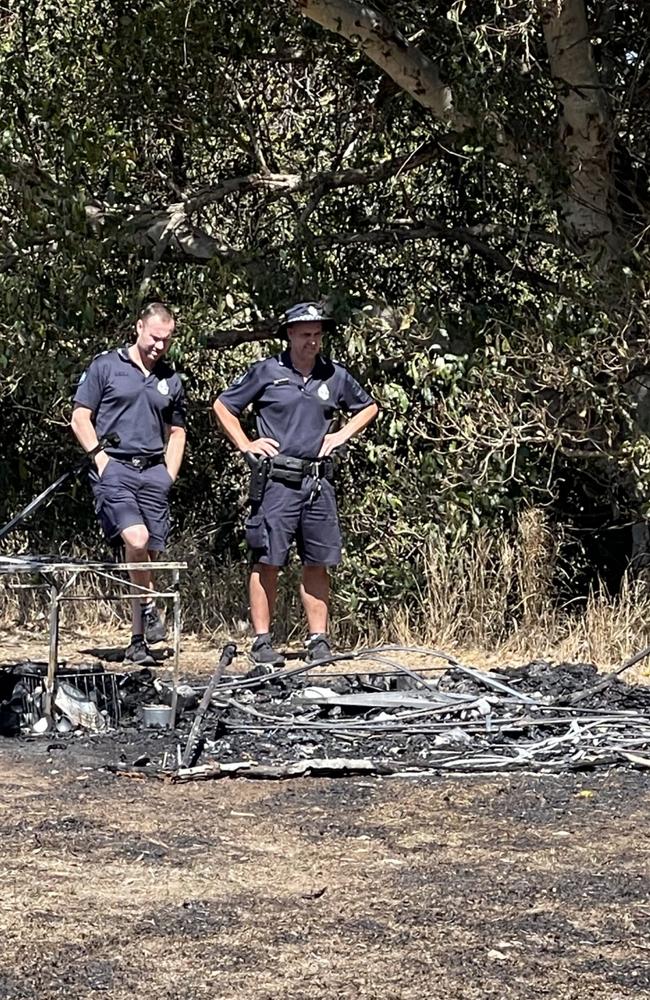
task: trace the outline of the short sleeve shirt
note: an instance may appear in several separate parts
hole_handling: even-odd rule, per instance
[[[289,351],[254,364],[217,398],[233,414],[239,416],[247,406],[252,404],[256,418],[258,435],[278,440],[281,453],[299,458],[317,458],[324,437],[328,432],[336,411],[354,414],[375,402],[344,366],[319,355],[311,375],[306,378],[292,367]]]
[[[158,455],[165,449],[167,427],[186,427],[186,402],[181,380],[172,367],[163,360],[158,361],[152,371],[146,375],[129,357],[128,346],[105,352],[95,357],[80,379],[74,397],[74,404],[92,410],[97,435],[100,439],[111,432],[119,435],[120,445],[106,449],[107,453],[117,457],[129,455]]]

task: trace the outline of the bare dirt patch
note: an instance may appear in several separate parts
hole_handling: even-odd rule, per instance
[[[643,774],[618,771],[589,778],[513,776],[496,779],[364,780],[300,780],[289,783],[222,782],[181,787],[115,777],[79,766],[78,760],[39,745],[0,742],[0,831],[2,838],[0,925],[0,993],[8,1000],[97,997],[154,999],[311,997],[418,998],[429,994],[467,999],[492,997],[633,998],[649,990],[650,909],[645,828],[649,797]]]

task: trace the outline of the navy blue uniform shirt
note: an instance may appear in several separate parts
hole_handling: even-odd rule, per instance
[[[185,427],[186,407],[183,387],[179,377],[172,367],[163,360],[157,362],[152,372],[146,374],[129,358],[128,345],[96,356],[81,377],[74,398],[74,404],[93,410],[95,428],[99,439],[112,432],[117,433],[120,439],[119,447],[106,449],[107,454],[117,457],[129,455],[158,455],[166,449],[166,426]]]
[[[310,376],[306,378],[292,367],[289,350],[281,354],[258,362],[252,366],[217,398],[232,413],[238,417],[249,404],[253,404],[259,437],[269,437],[278,441],[281,453],[299,458],[317,458],[324,436],[328,433],[335,412],[339,410],[354,414],[375,402],[343,366],[319,355]]]

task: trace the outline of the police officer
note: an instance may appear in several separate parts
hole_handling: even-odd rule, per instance
[[[343,366],[320,354],[323,333],[333,328],[333,322],[319,303],[303,302],[291,307],[284,316],[278,332],[288,338],[288,348],[280,354],[254,364],[216,399],[213,410],[224,432],[254,468],[254,480],[267,478],[262,497],[257,491],[247,525],[246,535],[253,561],[249,590],[252,624],[256,635],[251,654],[260,671],[284,661],[273,648],[270,633],[280,567],[285,565],[294,539],[303,565],[300,593],[309,628],[308,660],[321,660],[332,654],[328,636],[329,582],[328,567],[337,565],[341,558],[341,539],[333,482],[332,453],[365,428],[379,412],[376,403]],[[240,414],[251,403],[257,420],[257,438],[250,440],[240,421]],[[337,431],[330,430],[335,414],[341,410],[350,417]]]
[[[144,307],[137,318],[135,343],[98,354],[81,377],[76,391],[71,426],[81,446],[91,452],[106,435],[117,435],[120,444],[96,452],[90,476],[96,511],[106,536],[112,541],[122,540],[126,562],[143,563],[143,568],[130,573],[131,581],[141,589],[133,600],[132,636],[124,658],[135,663],[148,661],[150,655],[147,644],[164,640],[165,630],[154,603],[144,592],[154,587],[149,563],[165,548],[169,525],[168,493],[179,472],[185,446],[185,402],[182,383],[172,367],[164,361],[174,333],[175,321],[169,309],[159,301]]]

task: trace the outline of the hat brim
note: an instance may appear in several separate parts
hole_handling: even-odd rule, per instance
[[[288,325],[295,326],[305,323],[320,322],[322,327],[322,332],[325,334],[333,333],[336,329],[336,324],[334,320],[330,318],[314,320],[302,320],[292,321],[289,323],[285,322],[279,325],[277,331],[278,336],[286,337],[288,332]]]

